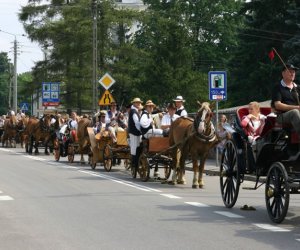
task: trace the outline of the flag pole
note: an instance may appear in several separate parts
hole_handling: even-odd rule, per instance
[[[287,70],[288,70],[288,69],[285,63],[277,51],[273,46],[272,49],[277,55],[284,66]]]

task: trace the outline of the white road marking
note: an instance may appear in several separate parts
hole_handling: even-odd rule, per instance
[[[274,232],[290,232],[291,230],[280,227],[274,226],[270,224],[252,224],[260,228]]]
[[[295,240],[300,242],[300,239],[297,239]]]
[[[200,207],[208,207],[210,206],[202,203],[196,202],[183,202],[185,203],[193,206]]]
[[[9,152],[13,152],[13,151],[8,149],[2,148],[0,148],[1,151]]]
[[[0,196],[0,201],[15,200],[10,196]]]
[[[42,161],[46,161],[48,160],[40,157],[28,155],[25,155],[23,156],[34,160]]]
[[[154,190],[152,189],[144,186],[138,185],[137,185],[134,183],[124,181],[120,179],[115,178],[110,176],[105,175],[96,173],[91,171],[79,170],[77,171],[94,176],[109,180],[113,181],[117,183],[132,187],[143,191],[150,192]]]
[[[170,194],[160,194],[160,195],[173,199],[181,199],[181,197]]]
[[[229,212],[223,211],[215,211],[213,212],[230,218],[244,218],[244,216],[243,216]]]

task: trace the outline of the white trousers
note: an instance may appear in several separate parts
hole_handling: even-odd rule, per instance
[[[136,155],[136,150],[139,145],[140,145],[141,141],[141,136],[136,136],[132,134],[129,134],[130,140],[130,149],[131,155]]]

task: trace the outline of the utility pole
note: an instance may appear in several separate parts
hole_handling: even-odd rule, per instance
[[[92,89],[93,103],[92,101],[93,107],[93,111],[96,112],[97,94],[97,68],[98,64],[97,59],[97,13],[97,0],[92,0],[92,6],[93,24],[93,42],[92,46],[93,52],[93,64]]]
[[[14,44],[14,83],[13,87],[14,86],[13,103],[13,109],[17,114],[17,106],[18,108],[17,102],[17,98],[18,94],[17,89],[17,42],[16,37],[15,35]]]
[[[11,100],[12,94],[12,81],[13,83],[12,70],[10,62],[9,65],[9,91],[8,102],[8,106],[10,110],[12,106]]]
[[[14,54],[14,67],[13,84],[13,96],[12,111],[13,109],[16,113],[18,108],[17,103],[17,98],[18,94],[17,90],[17,54],[18,52],[17,43],[18,45],[16,36],[19,34],[15,34],[8,32],[4,31],[0,29],[0,33],[1,32],[14,36],[14,50],[13,48]],[[19,36],[25,36],[24,34],[20,34]],[[9,100],[9,106],[10,104],[10,98]]]

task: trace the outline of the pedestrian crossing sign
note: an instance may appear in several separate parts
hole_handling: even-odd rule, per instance
[[[23,111],[28,111],[29,109],[29,104],[24,102],[22,103],[20,103],[20,109]]]
[[[99,107],[100,106],[110,105],[112,102],[116,102],[115,101],[113,97],[109,91],[107,90],[105,90],[105,91],[98,103]]]

